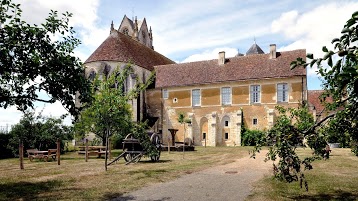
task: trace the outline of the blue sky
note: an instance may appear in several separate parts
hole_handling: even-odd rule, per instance
[[[225,51],[228,57],[233,56],[239,51],[244,54],[254,42],[254,38],[259,46],[267,53],[271,44],[276,44],[279,51],[298,49],[306,49],[308,53],[313,53],[317,56],[322,56],[321,50],[324,45],[330,46],[330,42],[333,38],[338,37],[344,24],[358,6],[358,2],[345,0],[338,1],[328,0],[303,1],[285,0],[249,0],[197,0],[193,1],[183,0],[138,0],[134,1],[114,0],[63,0],[59,1],[39,0],[15,0],[22,5],[23,19],[31,23],[41,24],[51,9],[61,12],[69,11],[74,15],[70,22],[77,32],[77,36],[83,43],[76,49],[75,53],[83,62],[104,41],[109,34],[110,26],[112,19],[117,29],[125,13],[130,18],[136,16],[140,20],[145,17],[148,25],[152,27],[153,33],[153,44],[156,51],[177,62],[186,62],[198,60],[215,59],[219,51]],[[18,123],[22,113],[12,107],[5,110],[0,108],[0,125]],[[48,106],[41,103],[36,103],[37,111],[43,110],[44,115],[58,116],[66,112],[59,102]],[[314,68],[308,70],[308,89],[320,89],[320,82]]]

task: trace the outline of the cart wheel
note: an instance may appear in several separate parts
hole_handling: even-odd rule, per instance
[[[29,160],[32,162],[34,158],[33,156],[28,156]]]
[[[48,162],[48,156],[44,156],[44,158],[43,158],[45,162]]]
[[[135,163],[139,162],[141,160],[141,155],[140,154],[132,154],[132,159],[134,159],[132,162]],[[135,158],[135,159],[134,158]]]
[[[123,156],[124,160],[127,162],[131,161],[132,159],[132,155],[129,153],[125,153]],[[122,151],[126,152],[127,150],[127,148]]]

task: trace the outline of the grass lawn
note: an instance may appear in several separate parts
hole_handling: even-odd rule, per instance
[[[104,159],[100,159],[93,156],[86,163],[83,155],[79,155],[75,152],[65,154],[61,156],[61,164],[59,167],[56,161],[49,162],[45,162],[35,159],[32,163],[26,158],[24,162],[25,170],[19,170],[19,159],[6,159],[0,160],[0,200],[104,200],[114,198],[123,194],[153,183],[169,181],[183,174],[187,174],[204,169],[217,164],[225,164],[241,157],[248,156],[248,152],[253,147],[196,147],[197,151],[191,152],[186,152],[183,160],[183,152],[162,152],[161,159],[158,163],[151,163],[149,158],[144,158],[137,164],[124,165],[124,160],[122,159],[116,164],[109,166],[107,173],[104,168]],[[113,155],[117,155],[121,152],[116,149]]]
[[[350,149],[333,149],[329,160],[321,160],[313,162],[313,169],[305,172],[305,176],[308,181],[309,191],[307,192],[303,189],[301,189],[298,182],[288,183],[278,181],[272,178],[271,174],[256,183],[254,194],[250,196],[247,200],[310,200],[314,201],[327,200],[358,200],[358,157],[354,156]],[[309,155],[311,153],[310,149],[299,149],[298,151],[301,156]]]

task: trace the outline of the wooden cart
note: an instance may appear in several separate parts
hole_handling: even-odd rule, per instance
[[[140,143],[138,139],[134,138],[133,134],[128,134],[123,141],[123,153],[116,158],[111,162],[107,165],[110,165],[114,163],[123,157],[126,162],[126,165],[130,163],[135,163],[141,160],[142,156],[146,155],[147,154],[146,150],[144,150]],[[157,156],[152,156],[150,157],[153,162],[159,161],[161,149],[161,145],[160,136],[156,133],[148,133],[150,136],[150,140],[152,143],[157,149],[159,153]]]

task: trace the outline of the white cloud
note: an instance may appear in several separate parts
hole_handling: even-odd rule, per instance
[[[218,53],[222,51],[225,51],[225,56],[226,58],[233,57],[238,53],[238,50],[233,48],[227,47],[223,47],[221,48],[216,48],[212,50],[206,50],[203,52],[196,54],[190,56],[183,60],[182,63],[189,62],[205,60],[217,59],[218,57]]]
[[[280,17],[272,22],[271,27],[271,31],[274,33],[281,33],[288,39],[293,41],[289,44],[279,48],[279,51],[298,49],[305,49],[309,53],[313,53],[315,57],[323,57],[322,47],[325,46],[332,49],[333,47],[331,43],[332,39],[340,36],[340,33],[345,23],[351,16],[358,6],[358,2],[349,2],[343,1],[341,2],[332,2],[324,4],[316,8],[306,12],[300,13],[298,11],[294,10],[288,12],[282,13]],[[308,76],[316,76],[317,67],[312,68],[308,68]]]

